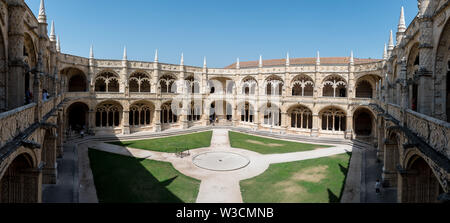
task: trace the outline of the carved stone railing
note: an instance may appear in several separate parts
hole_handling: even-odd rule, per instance
[[[41,112],[41,116],[42,116],[41,118],[46,115],[55,107],[54,98],[53,98],[49,99],[50,100],[44,102],[42,106]]]
[[[408,128],[421,138],[440,153],[450,158],[450,123],[445,122],[422,114],[413,111],[408,109],[406,114],[407,118],[407,122]]]
[[[1,125],[0,132],[0,148],[6,144],[7,142],[11,140],[34,123],[35,119],[35,115],[36,103],[31,103],[33,104],[26,105],[4,113],[0,113],[0,121]]]
[[[387,104],[387,112],[393,117],[399,121],[403,120],[402,119],[401,114],[401,110],[400,106],[393,104]]]

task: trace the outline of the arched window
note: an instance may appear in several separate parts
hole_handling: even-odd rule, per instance
[[[312,129],[312,114],[311,110],[306,107],[302,106],[299,106],[295,108],[290,112],[291,120],[291,126],[292,128],[303,129]]]
[[[200,93],[200,85],[199,81],[195,80],[193,76],[187,77],[185,81],[188,92],[189,93],[193,94],[197,94]]]
[[[303,75],[302,76],[296,77],[293,82],[292,85],[292,95],[295,96],[305,96],[312,97],[314,93],[314,83],[311,78]]]
[[[242,89],[242,94],[245,95],[255,95],[256,90],[257,86],[257,83],[255,79],[251,77],[248,77],[243,80]]]
[[[176,79],[173,76],[169,75],[165,75],[161,77],[159,81],[159,84],[161,88],[161,93],[175,93],[177,92],[177,88],[175,83]]]
[[[266,81],[266,95],[275,95],[279,96],[282,95],[283,88],[284,84],[281,78],[280,78],[276,76],[271,76],[273,77],[269,77]]]
[[[347,97],[347,85],[344,79],[340,77],[336,76],[332,76],[327,78],[324,82],[323,89],[323,96],[326,97]]]
[[[281,110],[276,106],[269,103],[267,106],[267,107],[264,112],[264,124],[266,125],[277,126],[281,126]]]
[[[241,121],[243,122],[252,123],[254,122],[254,118],[255,112],[252,105],[249,104],[251,103],[246,102],[244,106],[241,109]]]
[[[188,114],[188,121],[197,121],[201,120],[202,108],[201,104],[196,104],[194,103],[196,102],[192,101],[189,107]]]
[[[135,104],[130,107],[129,116],[129,122],[130,126],[140,127],[141,126],[147,126],[151,124],[152,122],[153,112],[150,106],[146,104],[142,103],[138,103],[136,104]]]
[[[122,107],[121,106],[114,103],[104,103],[98,106],[97,105],[96,114],[96,126],[101,128],[112,127],[116,127],[120,126],[121,120]]]
[[[161,123],[166,124],[170,124],[177,123],[178,121],[178,117],[176,114],[176,112],[173,112],[171,108],[171,103],[167,103],[161,106],[161,118],[160,116]]]
[[[131,75],[129,82],[129,91],[132,92],[148,92],[148,94],[151,90],[150,82],[150,78],[145,74],[141,73],[135,73]]]
[[[364,80],[362,80],[357,84],[356,91],[356,97],[359,98],[373,98],[373,91],[372,86],[368,81]]]
[[[321,113],[322,119],[322,130],[329,131],[336,131],[340,132],[342,131],[346,131],[346,117],[345,112],[339,109],[335,108],[330,108],[325,110]]]
[[[69,80],[69,92],[85,92],[87,87],[86,86],[86,79],[84,75],[82,74],[75,74],[77,75],[73,75]]]
[[[119,78],[114,74],[109,72],[105,72],[97,76],[97,78],[95,80],[95,91],[98,92],[118,92],[120,91]]]

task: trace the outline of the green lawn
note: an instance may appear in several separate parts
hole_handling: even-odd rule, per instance
[[[241,189],[244,202],[249,203],[333,203],[340,202],[346,179],[351,154],[349,153],[324,158],[271,165],[267,171],[261,175],[241,182]]]
[[[170,163],[147,160],[140,159],[113,154],[95,150],[89,148],[89,155],[91,167],[93,174],[98,198],[100,203],[195,203],[200,185],[200,181],[183,175],[173,168]]]
[[[297,152],[307,151],[314,150],[320,148],[329,148],[330,146],[317,145],[301,143],[286,141],[277,140],[266,138],[259,137],[230,131],[229,136],[231,147],[244,149],[260,153],[261,154],[277,154]]]
[[[109,143],[111,144],[133,148],[146,150],[159,152],[174,153],[194,149],[208,147],[211,145],[212,131],[196,133],[193,134],[162,138],[143,140],[136,141],[114,142]]]

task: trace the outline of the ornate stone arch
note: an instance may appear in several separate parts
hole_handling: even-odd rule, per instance
[[[347,112],[341,108],[337,106],[327,106],[320,110],[319,115],[322,124],[321,125],[321,129],[325,131],[342,132],[346,131],[347,127]]]
[[[155,111],[155,106],[152,102],[145,100],[140,100],[131,104],[129,110],[129,125],[132,126],[137,127],[148,126],[152,124]]]
[[[326,77],[325,77],[322,84],[323,92],[322,96],[325,97],[347,97],[348,87],[347,81],[342,77],[338,75],[330,75]]]
[[[64,69],[60,70],[61,77],[67,79],[67,86],[64,86],[68,92],[84,92],[88,91],[88,79],[86,73],[82,70],[77,67],[70,66],[66,66]]]
[[[245,76],[241,81],[241,85],[240,83],[241,88],[241,92],[239,92],[240,94],[247,95],[255,95],[258,88],[258,83],[256,79],[254,77],[250,76]]]
[[[97,104],[95,111],[96,113],[96,127],[101,128],[119,127],[121,124],[122,115],[123,111],[123,107],[120,102],[112,100],[106,100]]]
[[[284,85],[285,84],[283,78],[282,78],[279,76],[274,74],[269,76],[264,80],[264,82],[263,86],[265,87],[265,91],[266,95],[277,95],[281,96],[283,91]]]
[[[309,76],[305,74],[299,74],[294,77],[291,82],[292,95],[295,96],[308,96],[310,97],[314,95],[314,90],[315,84],[313,79]]]
[[[96,75],[95,82],[95,91],[98,92],[119,92],[120,90],[120,77],[116,72],[109,70],[103,70]]]
[[[139,92],[145,92],[150,93],[151,91],[151,77],[147,72],[138,70],[138,71],[133,72],[130,76],[129,81],[129,91],[132,92],[138,93]]]
[[[287,109],[288,117],[290,120],[290,127],[296,129],[312,129],[313,127],[313,113],[311,109],[307,106],[302,104],[296,104],[294,105],[293,105]]]
[[[442,92],[438,98],[436,96],[434,106],[435,104],[435,116],[444,121],[450,122],[450,49],[450,19],[448,19],[442,29],[437,47],[435,58],[434,72],[435,86],[435,91]]]

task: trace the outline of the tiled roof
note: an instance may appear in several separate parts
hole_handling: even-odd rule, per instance
[[[350,64],[350,57],[325,57],[320,59],[321,65],[334,64]],[[316,65],[316,58],[290,58],[290,65]],[[286,59],[274,59],[270,60],[263,60],[263,66],[284,66],[286,63]],[[240,62],[240,68],[258,67],[260,61],[250,61],[246,62]],[[354,63],[357,64],[367,63],[374,62],[378,62],[382,60],[378,59],[364,59],[354,58]],[[224,68],[229,69],[236,68],[236,63],[232,64]]]

